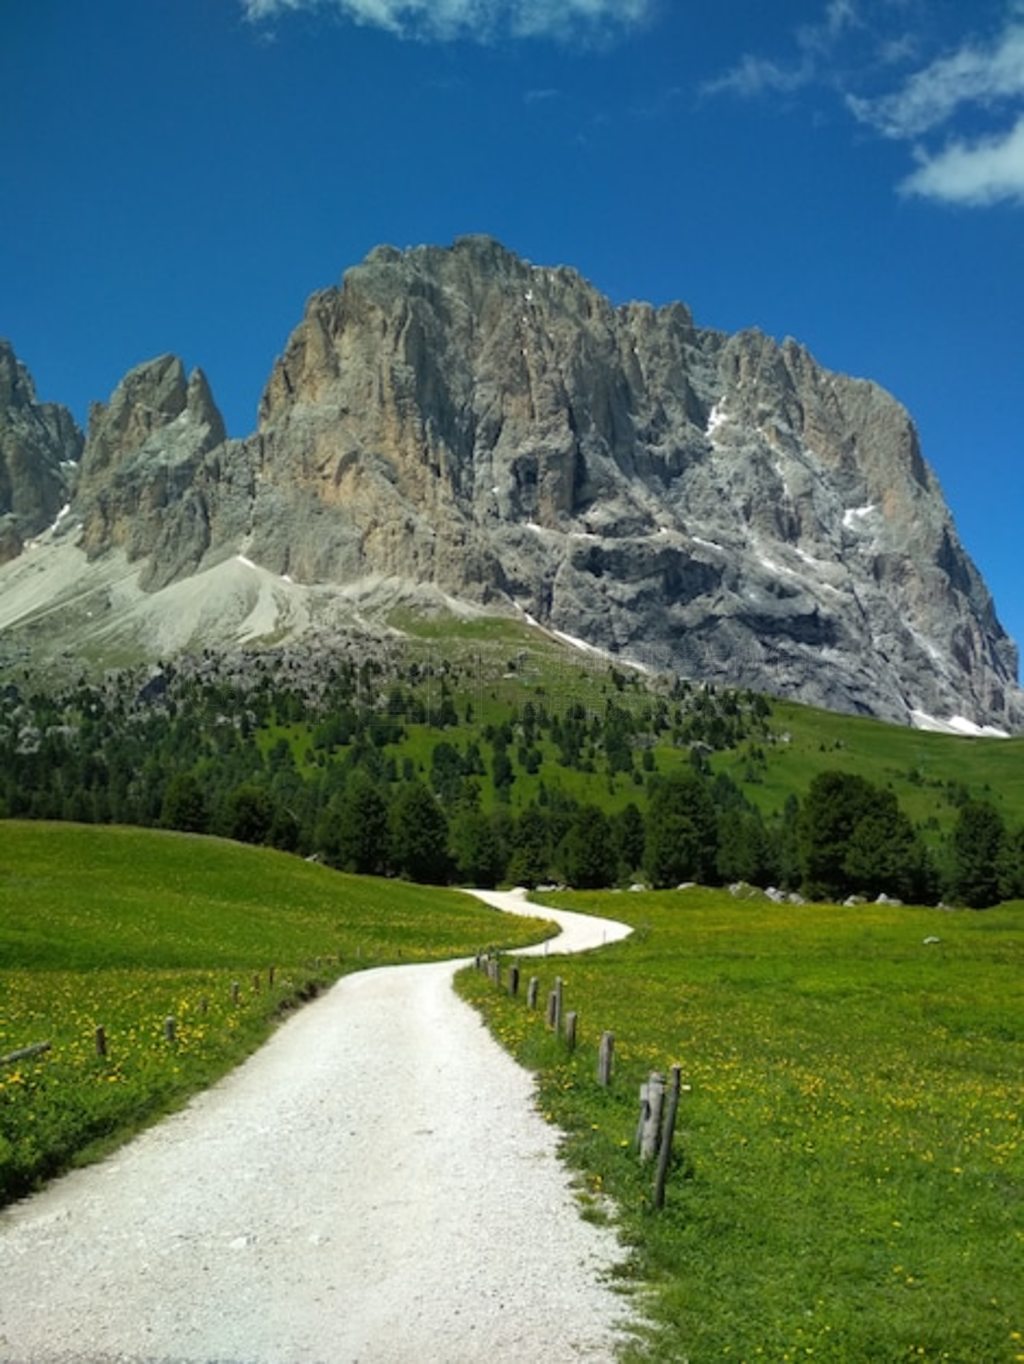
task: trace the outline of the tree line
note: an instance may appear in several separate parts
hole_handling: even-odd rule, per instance
[[[718,742],[734,743],[736,730],[766,738],[768,705],[760,698],[695,689],[626,708],[617,683],[599,713],[572,701],[560,712],[530,700],[503,719],[475,724],[470,703],[443,677],[425,702],[413,673],[383,694],[377,678],[353,667],[339,670],[319,703],[268,678],[242,694],[234,683],[187,678],[147,696],[125,675],[100,688],[83,684],[62,696],[23,695],[9,686],[0,699],[0,815],[149,825],[223,836],[320,859],[338,869],[438,883],[560,882],[592,889],[641,880],[652,887],[743,882],[838,901],[853,895],[980,906],[1024,894],[1024,830],[1008,830],[992,804],[962,801],[952,835],[938,851],[927,845],[892,793],[845,771],[822,772],[776,815],[765,817],[728,776],[711,772],[706,756]],[[624,780],[636,796],[616,811],[566,793],[550,773],[559,767]],[[684,771],[658,772],[652,741],[668,732],[690,756]],[[428,725],[438,733],[419,759],[396,752],[410,724]],[[535,798],[514,811],[508,796],[520,773],[538,777]],[[290,724],[307,736],[306,762],[298,764],[292,739],[278,732]]]

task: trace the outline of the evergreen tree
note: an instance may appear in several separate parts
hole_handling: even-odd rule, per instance
[[[267,844],[274,815],[274,809],[269,793],[261,787],[251,784],[246,784],[233,789],[228,798],[226,808],[227,836],[238,841],[256,844]]]
[[[883,893],[909,901],[923,901],[928,893],[925,850],[910,820],[900,808],[892,792],[878,790],[873,807],[856,824],[848,842],[844,865],[850,884],[872,899]]]
[[[190,771],[176,774],[167,785],[164,795],[160,822],[164,827],[189,832],[205,832],[208,826],[208,813],[203,789],[195,774]]]
[[[417,781],[399,787],[391,812],[391,840],[393,865],[401,875],[418,882],[441,884],[447,880],[449,869],[448,842],[448,824],[443,810],[428,789]]]
[[[879,792],[860,776],[844,772],[829,770],[817,774],[812,780],[802,807],[799,829],[800,862],[805,888],[812,897],[839,900],[854,890],[846,864],[849,842],[859,821],[873,810]]]
[[[587,805],[577,811],[562,844],[561,859],[567,881],[576,888],[593,889],[611,885],[616,878],[617,858],[610,822],[599,806]]]
[[[969,800],[961,806],[951,839],[951,895],[956,902],[972,908],[988,907],[1000,901],[1000,869],[1004,862],[1005,830],[1002,817],[989,802]]]
[[[511,880],[517,884],[532,888],[545,879],[549,873],[550,847],[549,824],[544,810],[535,805],[530,805],[523,810],[512,831],[511,850],[508,867],[508,874]]]
[[[757,808],[732,806],[719,813],[719,844],[717,865],[719,876],[727,882],[744,881],[763,888],[776,883],[781,879],[777,850]]]
[[[648,808],[645,847],[645,870],[650,884],[657,888],[671,887],[688,879],[707,883],[715,881],[718,837],[716,812],[705,782],[694,773],[681,773],[659,779],[653,784]]]
[[[643,863],[646,831],[644,817],[635,803],[629,802],[614,818],[613,836],[619,861],[628,873],[640,869]]]
[[[510,797],[510,789],[514,781],[514,770],[511,761],[508,756],[506,745],[507,741],[503,733],[500,732],[494,736],[493,749],[492,781],[496,797],[500,801],[507,803]]]
[[[459,879],[471,885],[482,887],[494,887],[505,873],[505,859],[502,844],[491,818],[478,809],[462,807],[456,813],[451,826],[451,847]]]
[[[360,874],[383,875],[390,866],[390,823],[387,803],[377,783],[366,773],[357,769],[351,776],[337,804],[335,846],[337,863],[342,869]]]

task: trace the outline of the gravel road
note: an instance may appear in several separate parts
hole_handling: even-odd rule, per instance
[[[224,1080],[96,1166],[72,1173],[0,1215],[0,1360],[37,1364],[157,1361],[178,1364],[378,1364],[611,1360],[624,1303],[601,1280],[621,1256],[613,1233],[579,1218],[566,1171],[556,1156],[557,1134],[534,1109],[532,1079],[505,1054],[450,986],[458,962],[373,970],[349,976],[282,1026],[262,1049]],[[557,950],[585,950],[629,933],[625,925],[545,909],[565,926]],[[483,900],[512,912],[538,912],[517,893],[479,893]]]

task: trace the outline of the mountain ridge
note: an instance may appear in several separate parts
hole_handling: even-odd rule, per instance
[[[85,550],[94,563],[119,547],[139,569],[142,588],[155,591],[239,554],[285,581],[340,585],[370,578],[421,585],[494,609],[526,615],[605,650],[664,669],[908,723],[919,713],[1014,727],[1024,719],[1014,646],[1000,627],[990,595],[960,541],[908,413],[876,384],[831,373],[792,339],[779,343],[755,330],[730,335],[696,326],[686,305],[612,304],[571,268],[533,266],[488,237],[459,237],[452,247],[377,248],[335,286],[312,295],[263,389],[254,434],[228,440],[205,378],[168,356],[136,368],[92,414],[71,509]]]

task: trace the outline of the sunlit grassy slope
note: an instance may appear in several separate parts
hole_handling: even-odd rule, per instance
[[[1024,1141],[1024,903],[979,913],[882,907],[778,906],[699,890],[653,894],[599,893],[539,897],[554,903],[624,919],[637,927],[632,939],[588,956],[524,963],[525,975],[539,974],[543,1001],[557,973],[564,979],[565,1009],[578,1010],[583,1042],[571,1059],[522,1000],[512,1002],[473,970],[460,976],[458,988],[480,1005],[502,1041],[539,1071],[544,1110],[571,1133],[568,1148],[592,1198],[605,1191],[617,1200],[639,1276],[653,1283],[658,1331],[637,1355],[656,1360],[885,1361],[907,1360],[1012,1361],[1024,1356]],[[666,1073],[676,1061],[692,1090],[684,1098],[667,1211],[650,1213],[650,1177],[631,1152],[640,1083],[653,1068]],[[605,1028],[616,1035],[617,1071],[609,1093],[594,1082],[596,1041]]]
[[[816,773],[836,768],[857,773],[879,786],[891,786],[913,821],[948,831],[955,819],[960,786],[975,798],[992,800],[1010,825],[1024,823],[1024,736],[1001,740],[944,735],[772,699],[772,743],[755,745],[764,753],[764,765],[750,761],[751,743],[710,757],[713,770],[727,772],[765,813],[781,810],[789,794],[802,796]],[[410,654],[424,664],[448,663],[459,673],[451,688],[461,718],[469,701],[474,719],[449,737],[460,743],[480,738],[483,725],[505,721],[511,709],[531,701],[556,712],[577,701],[590,714],[602,715],[609,701],[641,712],[663,686],[621,664],[618,671],[638,681],[621,690],[612,683],[610,662],[570,647],[545,632],[516,621],[486,617],[464,620],[447,617],[425,620],[406,614],[393,620],[411,635]],[[544,764],[534,776],[518,768],[510,796],[514,808],[536,798],[540,783],[613,810],[643,798],[643,791],[625,774],[609,778],[599,757],[594,774],[561,767],[553,744],[540,742]],[[404,742],[390,750],[398,760],[409,755],[426,770],[438,732],[410,725]],[[659,742],[654,750],[658,772],[675,770],[689,763],[689,752]],[[435,679],[420,690],[422,696],[432,687],[436,699],[439,682]],[[487,782],[482,793],[486,804],[491,796]]]
[[[344,876],[286,855],[205,838],[140,830],[0,821],[0,1057],[42,1040],[53,1043],[50,1052],[0,1067],[0,1202],[71,1160],[92,1143],[107,1141],[179,1102],[254,1049],[280,1012],[345,972],[369,965],[456,957],[493,943],[520,944],[544,935],[545,926],[496,914],[463,894],[400,883]],[[97,1057],[94,1032],[101,1024],[107,1032],[108,1056]],[[168,1015],[176,1020],[176,1040],[170,1045],[162,1032]]]

